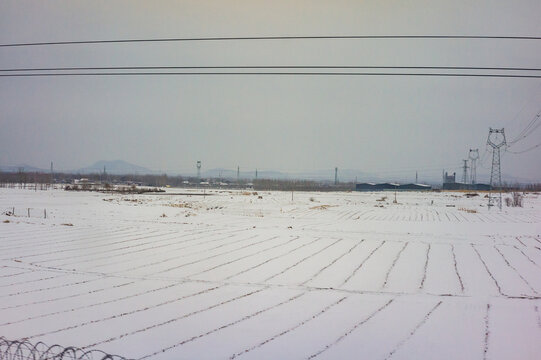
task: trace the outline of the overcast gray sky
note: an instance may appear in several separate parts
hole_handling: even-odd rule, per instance
[[[160,77],[64,77],[0,78],[0,165],[26,164],[46,168],[51,160],[58,169],[80,168],[102,159],[121,159],[156,170],[194,172],[196,160],[202,160],[204,168],[268,169],[295,172],[338,167],[385,174],[418,168],[441,174],[441,168],[459,167],[471,147],[484,151],[489,127],[505,127],[509,139],[518,134],[541,108],[541,79],[392,77],[164,76]],[[474,35],[541,36],[541,1],[267,1],[76,1],[17,1],[0,2],[0,43],[136,38],[227,36],[315,35]],[[71,66],[258,65],[498,66],[541,67],[541,41],[537,40],[311,40],[112,44],[0,48],[0,68]],[[521,155],[505,154],[502,163],[504,173],[531,180],[541,181],[541,148]],[[541,129],[512,148],[517,151],[541,142]]]

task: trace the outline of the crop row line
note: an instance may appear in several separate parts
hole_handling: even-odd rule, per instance
[[[253,235],[246,238],[242,238],[237,240],[225,243],[209,249],[204,249],[191,253],[173,256],[167,258],[152,262],[130,267],[130,268],[122,270],[122,272],[127,272],[140,269],[162,264],[172,261],[198,254],[199,253],[212,251],[223,247],[250,240],[257,237],[257,235]],[[235,236],[234,234],[228,236],[210,240],[199,243],[194,245],[184,246],[179,248],[171,249],[172,251],[176,251],[185,249],[191,247],[218,241],[226,240]],[[115,264],[131,261],[130,259],[126,259],[125,261],[115,262]],[[107,265],[101,265],[106,267]]]
[[[104,322],[109,320],[116,319],[130,315],[153,309],[170,304],[181,301],[188,298],[208,293],[222,287],[221,285],[203,290],[197,292],[172,299],[166,300],[154,305],[149,306],[145,306],[134,310],[128,311],[113,315],[97,319],[95,319],[64,327],[59,329],[29,336],[27,338],[29,339],[57,333],[78,328],[92,324]]]
[[[388,282],[389,277],[392,271],[399,259],[403,252],[406,248],[409,243],[410,242],[405,242],[403,246],[397,254],[394,259],[391,265],[387,271],[385,277],[384,284],[383,282],[382,288],[385,288]]]
[[[313,275],[309,278],[308,279],[301,283],[301,285],[303,285],[313,280],[318,277],[321,273],[333,265],[338,261],[349,254],[362,243],[366,240],[362,239],[356,243],[345,252],[340,255],[319,270]]]
[[[224,305],[233,302],[253,295],[262,292],[267,288],[261,288],[228,299],[211,305],[198,310],[195,310],[189,313],[157,323],[129,332],[124,333],[117,336],[113,337],[85,346],[84,349],[94,347],[101,344],[107,343],[124,338],[124,337],[133,335],[153,329],[162,326],[173,323],[178,321],[189,317]],[[206,290],[207,292],[215,290],[221,286],[219,286]]]
[[[344,239],[338,239],[332,243],[313,253],[305,257],[291,265],[287,267],[281,271],[263,280],[265,283],[270,280],[290,270],[290,269],[294,268],[305,261],[313,257],[329,248],[334,245],[343,240]]]
[[[316,319],[328,311],[332,308],[338,305],[349,297],[345,296],[332,303],[328,305],[320,311],[305,319],[293,326],[276,334],[253,346],[242,351],[232,355],[229,359],[231,360],[236,358],[265,345],[268,343],[273,341],[280,337],[285,335],[303,326],[307,323],[311,321]]]
[[[386,242],[386,240],[383,240],[377,247],[372,250],[369,254],[354,270],[340,285],[339,287],[343,287],[346,283],[350,281],[350,279],[354,277],[355,275],[373,255],[373,254],[381,248]]]
[[[391,358],[404,344],[414,336],[418,329],[424,325],[428,320],[432,314],[442,303],[442,301],[439,301],[423,318],[414,328],[408,335],[408,336],[397,344],[389,353],[385,358],[385,360],[387,360]]]
[[[220,326],[201,334],[193,336],[189,338],[155,352],[144,356],[138,359],[139,360],[145,359],[155,355],[163,353],[177,347],[193,341],[203,337],[225,329],[238,324],[242,322],[279,307],[291,302],[305,295],[307,293],[301,293],[291,297],[288,299],[277,304],[272,305],[245,316],[239,319]]]
[[[538,294],[538,293],[531,285],[520,273],[508,260],[505,256],[500,250],[500,249],[495,246],[494,247],[503,259],[508,267],[512,269],[530,289],[534,294]]]
[[[323,348],[307,357],[307,360],[313,359],[313,358],[317,357],[331,348],[336,345],[348,336],[358,328],[363,325],[387,307],[392,303],[393,303],[394,299],[391,299],[383,305],[374,311],[366,317],[355,324],[349,329],[334,341],[324,346]]]

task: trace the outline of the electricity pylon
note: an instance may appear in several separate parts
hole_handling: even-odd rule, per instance
[[[479,158],[479,150],[477,149],[470,149],[469,153],[470,165],[470,182],[472,185],[477,183],[476,176],[476,162]]]
[[[464,163],[463,168],[463,175],[462,180],[463,178],[463,184],[467,184],[467,169],[469,168],[468,165],[468,160],[463,160]]]
[[[495,129],[489,128],[489,134],[487,140],[487,144],[491,146],[493,155],[492,158],[492,164],[490,181],[490,185],[491,189],[489,195],[489,200],[488,204],[489,208],[497,204],[501,211],[502,208],[502,192],[501,169],[501,164],[500,149],[506,145],[506,139],[504,131],[504,128],[500,129]],[[493,189],[497,187],[499,188],[499,195],[495,196],[493,190]]]

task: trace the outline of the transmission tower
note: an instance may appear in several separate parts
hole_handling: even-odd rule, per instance
[[[470,165],[470,183],[473,185],[477,183],[476,176],[476,163],[479,158],[479,150],[477,149],[470,149],[469,153]]]
[[[462,180],[463,184],[467,184],[467,179],[468,181],[467,174],[468,164],[468,160],[463,160],[464,163],[463,168],[463,175]]]
[[[197,172],[197,177],[199,181],[201,177],[201,165],[202,165],[200,160],[198,160],[196,164]]]
[[[500,129],[495,129],[489,128],[489,134],[487,140],[487,144],[492,147],[492,164],[490,182],[491,189],[489,195],[489,200],[488,204],[489,208],[497,204],[501,211],[502,205],[502,192],[501,169],[501,162],[500,151],[501,147],[506,146],[506,139],[504,131],[504,128]],[[495,195],[493,191],[495,187],[499,188],[499,195]]]

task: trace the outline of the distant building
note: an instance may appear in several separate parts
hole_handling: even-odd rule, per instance
[[[433,188],[429,185],[421,184],[408,184],[386,183],[381,183],[377,184],[373,183],[357,183],[356,186],[356,191],[395,191],[393,190],[402,191],[423,191],[430,190]]]
[[[444,184],[449,183],[456,183],[456,173],[455,171],[452,175],[448,175],[447,171],[446,173],[445,171],[443,182]]]
[[[477,190],[486,191],[491,190],[491,186],[487,184],[482,184],[478,183],[474,184],[468,184],[456,182],[456,173],[449,175],[445,171],[443,179],[443,187],[442,185],[443,190]]]

